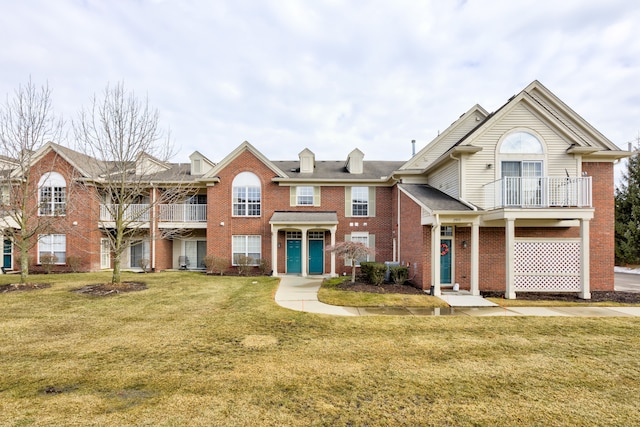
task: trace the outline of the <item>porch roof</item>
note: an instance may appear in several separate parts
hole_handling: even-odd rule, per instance
[[[314,225],[337,225],[338,223],[337,213],[334,211],[315,211],[311,212],[291,211],[275,211],[270,220],[270,224],[281,225],[293,225],[297,224]]]
[[[473,211],[473,209],[468,205],[458,200],[427,184],[399,184],[398,187],[404,192],[427,208],[434,211]]]

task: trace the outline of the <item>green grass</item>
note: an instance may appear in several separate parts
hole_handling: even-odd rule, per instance
[[[149,290],[107,297],[92,297],[68,291],[89,284],[107,280],[108,274],[38,276],[34,280],[53,283],[51,288],[28,292],[0,294],[0,426],[64,426],[147,425],[151,426],[272,425],[429,425],[484,426],[507,425],[540,426],[634,425],[640,417],[640,359],[639,318],[454,317],[368,316],[336,317],[285,310],[273,302],[277,278],[213,277],[195,273],[177,272],[124,276],[127,280],[146,281]],[[0,275],[0,283],[9,283],[10,277]]]
[[[323,281],[322,285],[318,293],[318,300],[324,303],[337,306],[356,307],[450,307],[442,299],[425,294],[420,295],[406,294],[380,294],[364,292],[355,292],[342,290],[337,287],[345,280],[350,280],[350,278],[337,277]]]

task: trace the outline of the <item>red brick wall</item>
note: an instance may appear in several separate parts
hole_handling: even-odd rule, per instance
[[[613,162],[600,162],[598,163],[582,163],[582,170],[592,177],[593,205],[595,209],[594,217],[590,223],[590,282],[591,290],[614,290],[614,269],[615,263],[614,240],[614,224],[615,218]]]
[[[413,284],[422,289],[427,289],[431,286],[430,279],[430,255],[431,227],[421,226],[421,208],[411,199],[402,192],[396,191],[400,194],[399,209],[400,228],[394,223],[394,228],[398,236],[399,248],[399,262],[410,267],[410,277]]]
[[[208,208],[207,253],[228,259],[231,265],[232,235],[262,235],[262,257],[271,262],[271,228],[269,221],[275,211],[336,211],[339,223],[336,234],[336,243],[344,241],[344,236],[354,231],[366,231],[376,236],[376,260],[383,261],[391,260],[392,254],[391,225],[392,221],[391,188],[381,187],[376,188],[376,217],[345,218],[345,187],[335,186],[321,186],[321,207],[305,206],[290,206],[290,188],[272,182],[275,173],[265,165],[249,151],[244,151],[219,173],[220,182],[208,188]],[[232,217],[232,181],[240,172],[250,171],[260,178],[262,187],[261,217]],[[281,231],[278,235],[278,273],[283,274],[286,269],[285,253],[286,249],[285,233]],[[348,271],[342,259],[336,258],[336,270],[338,274]],[[330,271],[330,253],[325,253],[325,273]],[[330,245],[330,234],[325,232],[325,245]],[[224,221],[224,226],[219,225]]]
[[[97,227],[99,208],[99,203],[95,193],[95,188],[76,184],[73,179],[79,175],[71,165],[51,150],[31,168],[31,176],[30,203],[31,221],[49,222],[47,233],[66,235],[66,257],[79,257],[81,261],[80,269],[84,271],[100,269],[100,238],[101,234]],[[43,174],[49,172],[58,172],[64,177],[67,184],[67,197],[68,201],[66,215],[54,217],[39,217],[37,213],[38,183]],[[37,261],[37,237],[35,237],[33,246],[29,252],[35,265]],[[68,270],[68,266],[56,266],[56,270]],[[14,263],[18,263],[17,252],[14,258]],[[34,265],[34,271],[38,271],[38,266]]]

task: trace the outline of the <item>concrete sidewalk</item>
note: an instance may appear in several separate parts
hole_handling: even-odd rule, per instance
[[[286,275],[280,277],[280,283],[275,295],[275,300],[278,305],[292,310],[312,313],[345,316],[394,315],[427,316],[455,315],[470,316],[580,316],[585,317],[640,316],[640,307],[543,307],[502,307],[498,306],[482,307],[421,308],[417,307],[345,307],[328,305],[318,301],[317,294],[322,282],[323,277],[305,277]]]

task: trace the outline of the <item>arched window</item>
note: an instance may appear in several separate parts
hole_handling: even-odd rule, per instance
[[[261,182],[257,175],[250,172],[242,172],[235,177],[233,181],[233,216],[261,216]]]
[[[504,204],[510,206],[539,206],[543,204],[542,180],[544,175],[545,149],[542,141],[533,133],[521,130],[516,130],[506,135],[499,146],[498,156],[500,163],[500,178],[502,179]]]
[[[544,150],[542,144],[537,137],[528,132],[522,131],[518,131],[510,134],[504,139],[500,147],[500,154],[543,154]]]
[[[39,215],[44,216],[50,216],[65,215],[66,211],[66,182],[63,176],[56,172],[47,172],[40,179],[38,185],[39,190],[38,194],[39,198]]]

